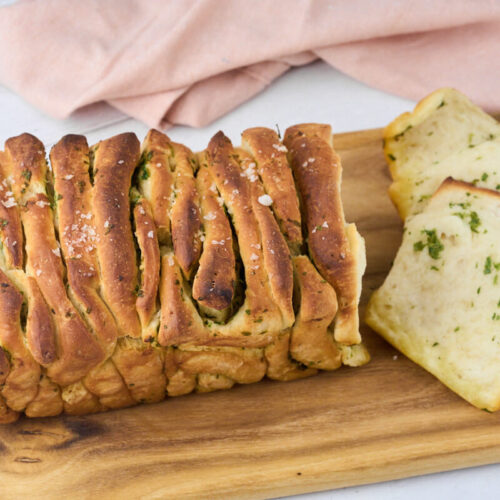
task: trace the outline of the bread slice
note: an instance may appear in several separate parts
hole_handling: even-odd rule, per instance
[[[494,189],[500,184],[500,123],[472,103],[466,96],[451,88],[443,88],[434,92],[418,103],[413,112],[402,114],[384,129],[384,151],[393,180],[389,193],[403,219],[412,214],[420,212],[425,206],[427,201],[445,178],[449,176]]]
[[[390,272],[381,288],[374,293],[367,308],[366,322],[396,348],[441,380],[444,384],[477,407],[489,411],[500,409],[500,268],[500,193],[448,178],[442,184],[421,213],[407,219],[402,243]]]

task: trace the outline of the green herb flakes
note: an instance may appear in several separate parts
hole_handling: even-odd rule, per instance
[[[420,232],[426,235],[426,241],[419,241],[415,242],[413,247],[415,252],[419,252],[427,247],[428,253],[431,258],[436,260],[440,258],[440,253],[444,250],[444,246],[437,236],[435,229],[431,230],[425,230],[425,229]]]

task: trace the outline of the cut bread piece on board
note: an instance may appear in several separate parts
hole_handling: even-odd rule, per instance
[[[447,178],[422,212],[407,220],[402,243],[390,272],[381,288],[374,293],[367,308],[366,322],[396,348],[434,375],[455,392],[478,408],[493,411],[500,409],[500,248],[498,244],[500,236],[500,193]]]
[[[409,215],[421,211],[428,197],[449,174],[457,179],[471,182],[481,178],[481,168],[487,168],[498,159],[498,144],[491,148],[485,147],[485,142],[498,140],[500,136],[500,123],[472,103],[466,96],[451,88],[443,88],[434,92],[419,102],[412,113],[404,113],[387,126],[384,132],[384,151],[394,183],[390,186],[389,193],[403,219]],[[467,166],[467,162],[482,161],[475,159],[482,156],[488,165],[483,167],[473,164]]]

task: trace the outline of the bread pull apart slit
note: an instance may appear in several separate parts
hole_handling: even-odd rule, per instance
[[[200,199],[202,230],[201,242],[203,246],[198,268],[193,283],[193,296],[203,315],[220,323],[226,322],[233,309],[233,302],[235,297],[236,273],[236,266],[235,245],[230,223],[223,207],[223,201],[208,170],[205,155],[203,155],[200,161],[201,165],[196,180],[196,184]]]

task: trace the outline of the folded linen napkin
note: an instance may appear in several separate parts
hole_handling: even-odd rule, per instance
[[[440,86],[455,86],[487,110],[500,112],[500,62],[500,0],[214,0],[23,0],[0,9],[0,82],[51,116],[63,118],[78,108],[102,100],[151,126],[166,127],[172,123],[200,126],[207,124],[257,93],[292,66],[306,64],[319,57],[344,72],[370,85],[408,98],[417,99]]]

